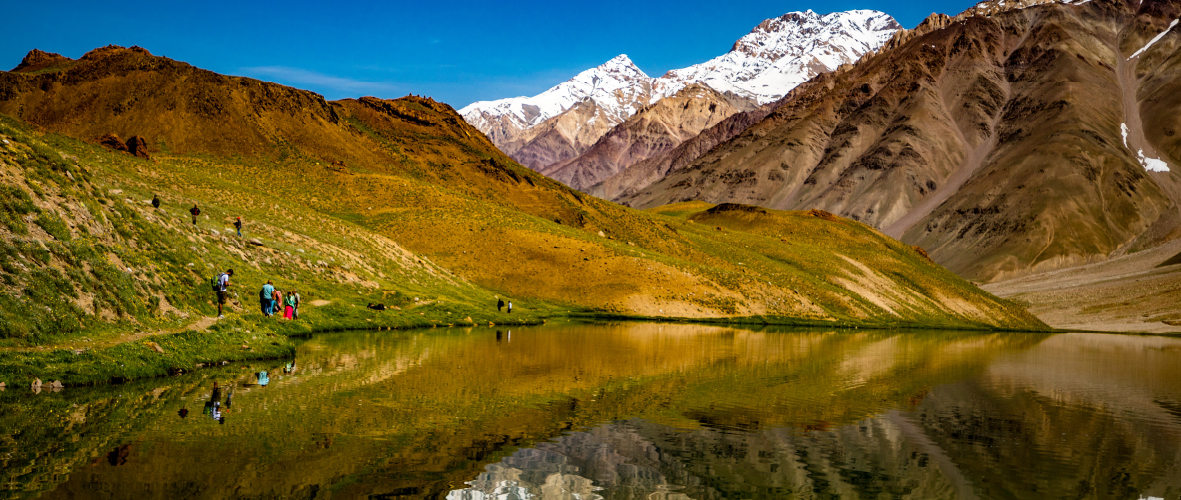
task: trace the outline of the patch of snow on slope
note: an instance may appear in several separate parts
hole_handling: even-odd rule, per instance
[[[1180,20],[1174,20],[1167,28],[1151,40],[1144,46],[1130,56],[1129,55],[1128,60],[1137,57],[1144,52],[1161,39],[1173,28],[1177,25]]]
[[[1138,151],[1138,159],[1143,167],[1148,171],[1157,172],[1169,172],[1170,170],[1165,162],[1156,158],[1146,158],[1142,149]]]
[[[1139,162],[1147,171],[1158,172],[1166,172],[1170,171],[1166,162],[1156,158],[1149,158],[1145,156],[1142,149],[1137,151],[1137,158]],[[1128,139],[1129,129],[1126,123],[1121,123],[1121,132],[1124,146],[1128,149],[1127,137]]]

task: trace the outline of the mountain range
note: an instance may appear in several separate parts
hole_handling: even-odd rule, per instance
[[[1028,293],[1030,281],[1069,283],[1078,290],[1041,289],[1038,296],[1063,307],[1054,296],[1082,297],[1078,291],[1111,279],[1109,271],[1078,271],[1070,281],[1032,276],[1117,259],[1145,262],[1104,267],[1135,270],[1135,276],[1152,276],[1164,253],[1181,237],[1181,125],[1179,121],[1181,53],[1180,7],[1176,1],[1070,0],[997,0],[982,2],[955,16],[933,14],[912,30],[896,30],[854,62],[816,73],[774,101],[709,79],[713,93],[700,93],[689,108],[722,109],[724,113],[696,114],[654,121],[653,115],[673,116],[658,105],[641,108],[577,156],[536,169],[579,190],[640,209],[693,200],[792,210],[820,209],[867,223],[907,243],[925,248],[936,261],[1002,295]],[[1143,305],[1181,294],[1166,286],[1150,293],[1127,282],[1118,293],[1145,295],[1136,301],[1091,294],[1062,317],[1106,310],[1104,322],[1181,321],[1181,309],[1165,311]],[[715,107],[720,95],[752,98],[757,107]],[[790,15],[760,25],[751,36],[801,18]],[[1027,284],[1009,287],[1001,282],[1019,278]],[[734,51],[720,59],[740,57]]]
[[[824,75],[766,118],[642,190],[616,199],[640,208],[687,199],[749,203],[783,209],[819,208],[860,220],[928,249],[936,260],[970,278],[990,280],[1087,263],[1116,252],[1133,251],[1179,237],[1177,158],[1181,158],[1181,143],[1176,138],[1180,36],[1170,29],[1180,9],[1175,2],[1157,1],[1138,5],[1107,0],[1081,3],[984,4],[954,18],[937,14],[894,40],[895,46],[845,71]]]
[[[498,147],[523,164],[537,170],[571,159],[583,153],[611,129],[647,106],[675,95],[687,86],[704,84],[720,94],[713,99],[739,110],[747,110],[779,99],[794,87],[818,74],[852,62],[881,46],[900,27],[892,17],[877,11],[859,10],[820,15],[808,10],[766,20],[736,42],[728,53],[700,64],[671,71],[657,78],[650,78],[624,54],[535,96],[476,102],[459,110],[465,119],[489,136]]]

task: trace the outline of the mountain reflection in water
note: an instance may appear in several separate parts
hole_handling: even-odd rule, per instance
[[[1179,497],[1181,483],[1181,341],[1168,338],[1082,334],[863,331],[833,332],[647,324],[557,325],[498,332],[486,328],[405,332],[349,332],[315,337],[301,346],[294,369],[287,361],[238,366],[122,386],[33,394],[0,393],[0,456],[5,482],[0,497],[85,498],[548,498],[1102,498]],[[234,401],[221,406],[225,424],[209,418],[179,417],[177,410],[211,401],[213,381]]]

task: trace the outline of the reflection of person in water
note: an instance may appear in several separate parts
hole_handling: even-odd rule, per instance
[[[214,382],[209,401],[205,402],[203,410],[203,414],[207,415],[223,424],[224,420],[221,410],[221,389],[216,381]],[[227,398],[227,408],[229,404],[229,400]],[[187,416],[187,410],[183,410]]]
[[[224,418],[222,414],[220,402],[213,402],[210,414],[212,418],[220,423],[224,423]]]
[[[502,342],[503,332],[497,329],[496,334],[496,340],[497,344]]]
[[[269,377],[267,371],[261,371],[256,374],[259,386],[266,387],[269,383]]]

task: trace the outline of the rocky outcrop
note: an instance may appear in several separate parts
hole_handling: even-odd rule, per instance
[[[126,142],[126,150],[133,155],[145,159],[150,159],[150,157],[146,140],[142,137],[138,136],[131,136]]]
[[[73,61],[71,59],[56,53],[49,53],[37,49],[33,49],[22,59],[21,63],[12,70],[14,72],[35,72]]]
[[[128,149],[126,144],[118,135],[113,132],[109,132],[96,140],[101,145],[109,149],[126,152]]]

